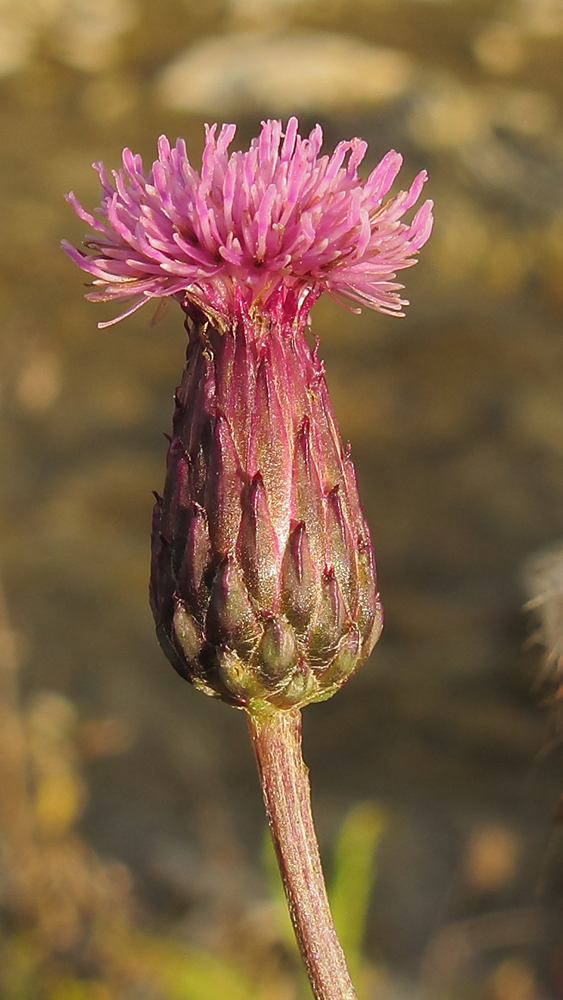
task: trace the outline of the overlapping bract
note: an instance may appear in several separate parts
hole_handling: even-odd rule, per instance
[[[281,287],[300,293],[329,291],[383,312],[397,314],[406,303],[398,294],[403,286],[394,281],[397,271],[415,263],[414,256],[429,237],[432,225],[432,203],[426,200],[409,225],[400,220],[419,198],[427,173],[420,172],[409,189],[384,202],[403,162],[399,154],[391,150],[363,183],[356,173],[368,146],[358,138],[339,143],[331,156],[320,156],[323,132],[318,124],[306,139],[299,137],[297,120],[291,117],[283,134],[281,121],[267,120],[247,151],[227,153],[236,131],[235,125],[207,126],[201,173],[192,168],[182,139],[172,148],[164,135],[158,142],[158,157],[147,176],[140,156],[124,149],[122,170],[113,172],[114,187],[101,163],[96,165],[104,195],[96,216],[84,210],[72,192],[67,197],[75,212],[95,230],[83,253],[64,241],[63,246],[71,258],[93,277],[97,289],[86,296],[94,301],[134,299],[121,318],[155,297],[172,296],[205,309],[217,324],[232,322],[238,299],[261,313]]]
[[[151,601],[161,645],[176,669],[197,686],[235,705],[252,709],[265,702],[286,708],[329,697],[365,660],[380,632],[382,622],[370,536],[360,506],[353,463],[343,448],[330,403],[321,363],[308,346],[303,329],[308,303],[290,303],[281,294],[272,306],[270,317],[257,325],[241,305],[239,321],[222,335],[195,313],[189,322],[188,364],[177,397],[173,435],[168,454],[164,498],[158,498],[154,511]],[[289,312],[297,318],[290,325],[285,318]]]

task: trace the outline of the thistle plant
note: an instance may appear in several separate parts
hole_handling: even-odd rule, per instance
[[[150,598],[160,644],[177,672],[202,691],[245,711],[255,753],[270,827],[299,946],[316,1000],[353,1000],[355,995],[331,918],[311,812],[309,783],[301,752],[301,707],[330,697],[367,659],[383,627],[371,540],[360,502],[350,451],[342,446],[316,345],[311,350],[307,338],[310,308],[322,293],[392,315],[403,315],[397,271],[410,266],[432,231],[432,203],[426,200],[408,224],[401,219],[417,202],[427,175],[422,171],[408,189],[385,201],[402,163],[399,153],[389,152],[362,183],[357,172],[368,145],[359,139],[339,143],[331,156],[320,156],[323,135],[319,125],[304,139],[293,117],[283,133],[281,121],[266,121],[246,152],[228,152],[236,126],[207,127],[201,173],[190,164],[184,142],[159,138],[158,159],[146,175],[140,156],[124,150],[122,167],[110,181],[102,164],[96,164],[104,196],[95,216],[85,211],[72,193],[66,197],[76,212],[94,230],[81,251],[65,243],[67,254],[93,278],[92,301],[131,300],[111,325],[154,299],[175,297],[183,310],[188,338],[186,367],[177,393],[164,490],[154,506]]]

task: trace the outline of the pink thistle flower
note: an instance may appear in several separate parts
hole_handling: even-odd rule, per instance
[[[409,189],[384,202],[402,164],[402,156],[390,150],[363,183],[357,172],[368,145],[358,138],[339,143],[331,156],[319,156],[323,137],[318,124],[304,140],[298,133],[298,119],[290,118],[284,134],[281,121],[263,121],[261,133],[245,152],[227,152],[237,130],[234,124],[207,127],[201,174],[190,164],[183,139],[172,148],[164,135],[158,141],[158,156],[147,177],[140,156],[124,149],[122,170],[113,172],[114,188],[102,163],[95,164],[104,194],[96,216],[86,212],[72,192],[66,197],[75,211],[96,233],[85,243],[86,253],[62,242],[67,254],[92,277],[98,289],[86,295],[92,301],[134,300],[127,310],[99,327],[112,325],[154,298],[170,296],[199,307],[220,327],[230,324],[241,304],[253,313],[267,313],[269,301],[280,291],[292,291],[292,301],[307,295],[310,305],[324,290],[387,314],[402,315],[401,285],[395,281],[396,272],[415,263],[415,255],[426,242],[432,229],[432,201],[425,201],[409,224],[400,221],[419,199],[427,174],[419,172]]]
[[[303,140],[292,117],[283,135],[281,121],[267,121],[247,152],[227,153],[236,126],[207,127],[201,175],[190,165],[183,141],[172,148],[163,136],[159,141],[159,156],[147,177],[140,158],[126,149],[112,186],[101,163],[97,167],[104,194],[97,216],[87,213],[71,193],[67,200],[95,232],[83,252],[64,243],[67,254],[95,279],[90,300],[134,299],[122,318],[155,297],[176,297],[184,310],[188,335],[187,364],[178,390],[162,498],[157,496],[153,516],[150,598],[160,645],[177,671],[199,689],[246,711],[266,806],[296,934],[316,1000],[356,1000],[330,914],[311,814],[309,787],[300,749],[300,707],[330,697],[365,661],[381,632],[382,618],[371,539],[362,510],[350,450],[343,446],[328,394],[322,363],[305,336],[309,309],[323,291],[396,316],[404,304],[395,272],[409,266],[431,233],[432,202],[424,202],[410,224],[400,221],[419,198],[427,174],[419,173],[409,190],[384,201],[403,162],[397,152],[388,153],[363,184],[356,173],[368,147],[359,138],[338,144],[332,156],[319,156],[323,136],[319,125]]]

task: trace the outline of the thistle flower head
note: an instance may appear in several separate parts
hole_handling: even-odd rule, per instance
[[[207,126],[201,173],[191,165],[182,139],[173,148],[163,135],[158,142],[158,158],[147,175],[140,156],[124,149],[122,170],[114,171],[112,184],[102,163],[95,164],[104,194],[96,216],[85,211],[72,192],[66,197],[78,216],[96,232],[85,244],[86,253],[63,242],[69,256],[93,277],[96,288],[86,296],[93,301],[132,300],[125,312],[104,327],[130,314],[154,297],[170,296],[199,307],[220,329],[232,322],[240,305],[253,312],[266,314],[272,298],[291,292],[290,301],[313,300],[324,290],[382,312],[400,315],[403,304],[395,273],[415,263],[415,255],[429,237],[432,225],[432,202],[426,200],[409,224],[400,220],[419,198],[427,175],[422,170],[408,189],[385,201],[403,161],[399,154],[391,150],[363,182],[357,172],[368,145],[358,138],[339,143],[331,156],[320,156],[323,135],[318,124],[306,139],[299,136],[297,119],[290,118],[284,134],[281,121],[263,121],[261,133],[245,152],[227,152],[236,132],[236,125]]]
[[[154,297],[175,297],[184,309],[188,334],[187,365],[179,386],[163,496],[156,499],[152,536],[151,603],[161,645],[176,669],[200,689],[253,712],[265,704],[288,709],[328,697],[363,663],[383,625],[371,541],[361,508],[352,461],[341,440],[328,395],[322,364],[304,334],[310,307],[323,290],[383,312],[399,314],[403,304],[395,272],[415,263],[414,256],[428,238],[432,225],[431,202],[425,202],[409,224],[401,220],[418,200],[427,175],[421,171],[409,189],[385,201],[403,160],[395,151],[387,154],[363,183],[356,173],[368,146],[358,139],[340,143],[331,156],[320,156],[322,133],[319,125],[303,140],[293,117],[283,133],[281,121],[266,121],[246,152],[228,152],[236,126],[208,127],[200,174],[191,166],[182,140],[173,149],[163,136],[159,141],[159,157],[146,176],[140,157],[127,150],[111,184],[101,163],[97,167],[104,195],[96,216],[87,213],[71,193],[67,200],[95,232],[83,252],[65,244],[66,251],[94,280],[90,300],[133,299],[126,316]]]

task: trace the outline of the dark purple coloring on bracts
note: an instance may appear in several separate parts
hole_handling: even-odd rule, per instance
[[[168,454],[164,497],[157,500],[154,513],[151,601],[161,645],[176,669],[198,688],[243,708],[265,701],[286,708],[328,698],[363,663],[378,637],[382,623],[370,536],[360,505],[353,462],[343,447],[328,395],[322,364],[304,336],[309,302],[297,303],[292,292],[282,292],[259,323],[240,304],[238,320],[222,335],[196,309],[188,308],[186,324],[189,334],[186,371],[177,393],[173,435]]]

